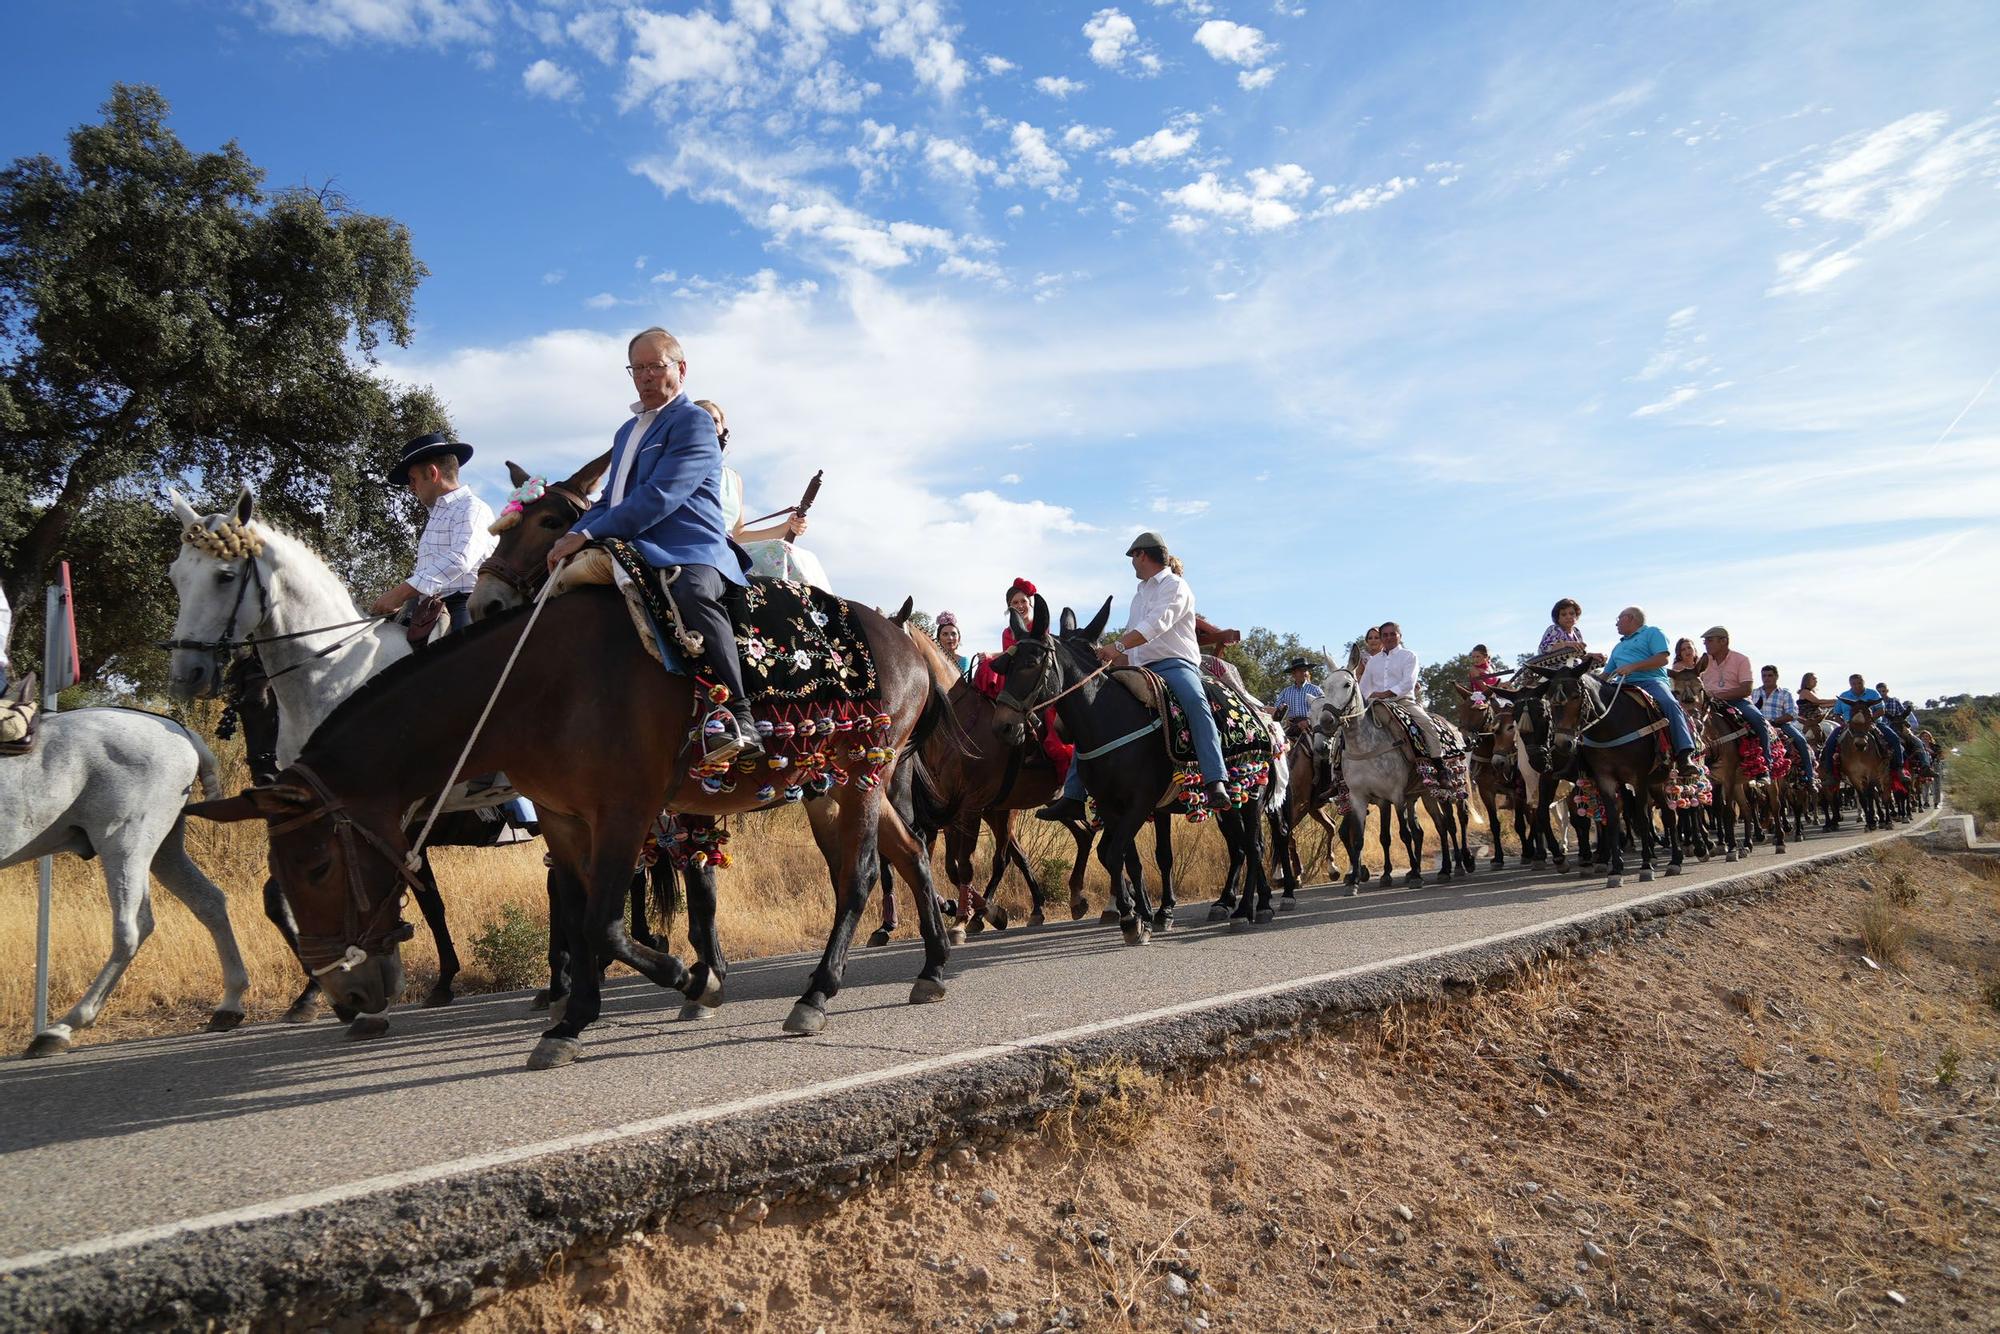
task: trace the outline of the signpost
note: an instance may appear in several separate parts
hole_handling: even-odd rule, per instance
[[[77,680],[78,658],[75,634],[70,568],[67,562],[61,562],[58,582],[46,588],[42,710],[45,718],[56,713],[59,692]],[[52,900],[53,856],[44,856],[38,860],[38,911],[36,965],[34,997],[34,1032],[39,1034],[47,1028]]]

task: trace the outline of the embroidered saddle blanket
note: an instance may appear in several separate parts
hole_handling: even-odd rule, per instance
[[[1225,760],[1252,753],[1271,754],[1271,739],[1262,716],[1244,697],[1222,680],[1204,675],[1201,682],[1218,731]],[[1197,764],[1189,720],[1173,692],[1159,676],[1141,667],[1120,667],[1110,674],[1142,703],[1164,714],[1167,753],[1178,766],[1185,767]]]

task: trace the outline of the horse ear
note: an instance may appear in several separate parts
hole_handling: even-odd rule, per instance
[[[202,525],[203,518],[176,489],[170,487],[168,492],[171,506],[176,518],[186,525]]]
[[[565,485],[579,494],[587,496],[593,491],[609,467],[612,453],[608,451],[587,463],[572,476]]]
[[[1113,598],[1108,596],[1092,620],[1084,629],[1087,638],[1094,642],[1101,637],[1108,622]]]
[[[1461,683],[1456,681],[1449,682],[1451,687],[1460,697],[1469,699],[1472,693],[1468,688]]]
[[[1044,596],[1038,593],[1034,597],[1034,619],[1029,631],[1034,638],[1047,638],[1051,618],[1049,606]]]
[[[914,610],[914,603],[913,596],[906,596],[905,600],[898,610],[889,619],[900,627],[906,626]]]
[[[1521,688],[1498,685],[1494,685],[1488,689],[1487,693],[1509,701],[1517,700],[1524,692]]]
[[[253,516],[255,507],[255,497],[248,483],[243,483],[240,488],[236,504],[236,517],[239,523],[246,524],[250,522]]]
[[[1016,642],[1029,636],[1031,632],[1028,624],[1017,612],[1009,611],[1009,627]]]
[[[1078,623],[1074,611],[1066,605],[1062,610],[1059,620],[1059,632],[1064,635],[1069,635],[1075,631]]]
[[[235,797],[192,803],[184,808],[184,813],[212,821],[226,823],[257,819],[273,819],[289,817],[310,807],[314,800],[313,794],[305,788],[290,784],[273,784],[247,789]]]
[[[507,460],[505,464],[511,481],[514,487],[518,488],[524,485],[529,481],[531,474],[511,460]]]

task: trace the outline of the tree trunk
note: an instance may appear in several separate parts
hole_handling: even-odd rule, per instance
[[[18,610],[47,582],[46,572],[80,510],[102,480],[94,477],[94,465],[102,461],[107,452],[101,439],[85,448],[70,468],[58,496],[34,522],[17,545],[12,560],[2,575],[9,603]]]

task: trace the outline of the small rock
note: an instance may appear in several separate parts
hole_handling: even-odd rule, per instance
[[[1594,1242],[1586,1241],[1583,1247],[1584,1258],[1589,1264],[1600,1267],[1607,1267],[1613,1262],[1610,1253]]]
[[[995,1329],[1008,1329],[1014,1327],[1019,1321],[1019,1314],[1011,1309],[997,1313],[992,1319],[992,1323]]]
[[[1167,1277],[1166,1286],[1168,1293],[1175,1299],[1186,1298],[1190,1292],[1190,1287],[1185,1278],[1177,1273],[1170,1273]]]
[[[970,1287],[976,1290],[983,1290],[989,1288],[992,1283],[992,1277],[990,1272],[986,1267],[974,1265],[967,1270],[964,1277],[964,1282]]]
[[[999,1197],[996,1191],[988,1188],[981,1190],[977,1196],[978,1203],[984,1207],[993,1207],[999,1203]]]
[[[1963,1272],[1957,1265],[1946,1264],[1942,1266],[1942,1274],[1950,1281],[1957,1282],[1963,1277]]]
[[[1406,1223],[1414,1221],[1414,1212],[1408,1205],[1399,1203],[1393,1207],[1392,1212],[1395,1217]]]
[[[1907,1300],[1904,1295],[1895,1290],[1888,1290],[1885,1295],[1888,1301],[1899,1307],[1907,1305]]]
[[[1274,1220],[1268,1220],[1260,1226],[1258,1234],[1260,1241],[1267,1246],[1275,1244],[1281,1237],[1283,1233],[1282,1226]]]
[[[1881,971],[1881,965],[1865,954],[1860,956],[1860,962],[1871,971]]]
[[[1252,1089],[1262,1089],[1264,1086],[1264,1081],[1259,1073],[1251,1072],[1245,1075],[1245,1084]]]
[[[728,1303],[725,1308],[725,1314],[730,1318],[739,1319],[745,1316],[748,1310],[747,1304],[739,1299]]]
[[[606,1327],[603,1316],[594,1313],[588,1313],[580,1320],[580,1327],[591,1334],[602,1334]]]
[[[711,1241],[718,1239],[723,1234],[723,1228],[721,1224],[713,1220],[706,1220],[698,1225],[697,1230],[702,1237]]]
[[[1538,1104],[1530,1103],[1530,1109],[1538,1119],[1548,1119],[1549,1113],[1545,1108]]]
[[[1520,1183],[1520,1188],[1523,1194],[1532,1195],[1539,1193],[1542,1189],[1541,1183],[1530,1180]]]

